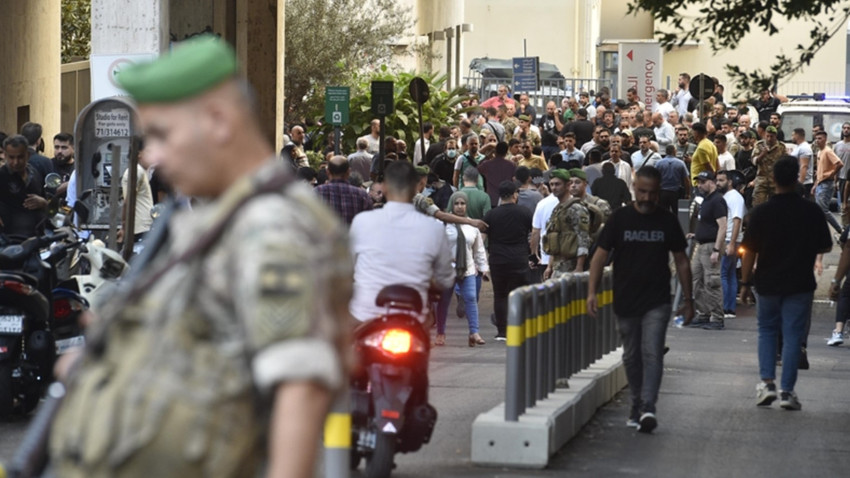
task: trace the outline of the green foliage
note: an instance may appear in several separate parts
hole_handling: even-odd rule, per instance
[[[358,72],[376,70],[392,58],[393,46],[413,23],[409,10],[399,5],[398,0],[286,0],[285,35],[285,74],[284,83],[287,110],[285,116],[288,122],[298,121],[306,117],[309,112],[320,107],[325,85],[349,86],[355,83]]]
[[[726,65],[726,70],[739,92],[756,94],[762,89],[775,87],[780,80],[799,72],[810,63],[814,55],[836,34],[845,30],[850,14],[850,5],[841,0],[731,0],[703,2],[697,18],[683,16],[688,5],[695,2],[687,0],[630,0],[627,14],[643,11],[651,13],[655,19],[670,24],[670,31],[655,31],[661,43],[668,49],[682,45],[687,41],[709,38],[710,48],[715,52],[725,49],[735,49],[746,34],[755,26],[773,36],[781,32],[775,21],[779,18],[804,21],[810,29],[811,43],[797,45],[792,56],[781,54],[776,57],[776,61],[766,70],[745,71],[737,65]],[[827,22],[821,21],[825,14]]]
[[[436,132],[443,125],[456,124],[459,119],[457,106],[468,97],[467,89],[460,87],[450,91],[445,91],[446,76],[434,74],[417,74],[406,72],[393,74],[384,66],[379,73],[362,77],[351,91],[349,124],[342,126],[342,152],[355,152],[357,138],[370,132],[370,123],[375,117],[371,112],[371,81],[394,81],[394,112],[385,118],[385,134],[404,140],[408,146],[408,153],[412,156],[413,143],[419,136],[418,105],[409,94],[409,83],[418,75],[429,85],[430,97],[422,106],[423,122],[431,121]],[[325,144],[324,139],[328,134],[333,134],[333,125],[325,124],[312,129],[317,138],[314,144]],[[312,111],[309,117],[324,121],[324,107],[320,106]],[[323,106],[324,91],[319,98]]]
[[[91,0],[62,0],[61,5],[61,57],[63,63],[88,59],[91,51]]]

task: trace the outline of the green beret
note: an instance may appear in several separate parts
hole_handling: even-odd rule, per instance
[[[585,173],[582,169],[578,168],[574,168],[569,170],[570,176],[574,178],[579,178],[583,180],[583,181],[587,181],[587,178]]]
[[[766,131],[767,133],[778,134],[778,131],[776,127],[771,125],[769,126],[767,126]]]
[[[226,42],[211,34],[204,34],[177,45],[171,52],[151,61],[130,66],[120,71],[116,78],[118,84],[139,103],[171,103],[196,96],[233,77],[237,74],[238,67],[234,50]]]
[[[561,169],[554,169],[554,170],[549,171],[550,180],[552,178],[558,178],[566,182],[570,180],[570,174],[567,170]]]
[[[416,173],[421,177],[426,176],[430,173],[430,169],[428,166],[422,165],[424,166],[417,166],[415,167]]]
[[[529,121],[530,123],[530,117],[527,115],[522,114],[524,115],[519,115],[518,119],[521,121]]]

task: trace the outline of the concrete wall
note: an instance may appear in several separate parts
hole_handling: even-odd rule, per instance
[[[136,53],[160,53],[166,50],[169,44],[168,38],[169,26],[169,0],[124,1],[106,0],[91,0],[92,26],[92,46],[91,50],[93,55]]]
[[[638,14],[626,15],[629,0],[605,0],[601,2],[601,11],[600,40],[627,40],[649,39],[653,38],[653,34],[655,22],[652,16],[648,13],[643,12]]]
[[[50,138],[60,130],[60,51],[61,47],[60,32],[60,0],[5,0],[0,18],[0,111],[0,130],[10,134],[17,133],[21,124],[27,120],[41,123],[44,129],[44,138]],[[28,105],[28,118],[24,114]]]
[[[680,72],[687,72],[693,76],[701,72],[717,77],[726,88],[726,99],[732,99],[734,95],[734,88],[725,72],[725,64],[736,64],[747,70],[760,69],[765,70],[774,60],[776,55],[784,52],[793,57],[795,45],[808,43],[811,24],[781,19],[777,22],[780,27],[780,33],[771,37],[755,27],[744,39],[736,50],[726,50],[713,55],[707,41],[698,46],[674,50],[665,54],[663,62],[664,76],[670,76],[675,85],[676,78]],[[810,65],[800,73],[782,81],[779,86],[778,91],[783,94],[811,93],[816,91],[831,94],[844,94],[847,56],[847,39],[845,31],[841,29],[815,56]],[[658,25],[663,31],[664,25]]]

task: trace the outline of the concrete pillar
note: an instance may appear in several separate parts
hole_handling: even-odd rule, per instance
[[[52,136],[60,130],[60,105],[61,25],[60,0],[5,0],[0,17],[0,103],[0,130],[8,134],[16,134],[23,122],[30,121],[42,124],[46,143],[51,144]],[[52,152],[48,145],[46,152],[49,156]]]
[[[91,0],[92,25],[91,38],[92,55],[126,54],[133,53],[149,53],[160,54],[169,48],[169,0],[149,0],[136,2],[108,0]]]
[[[283,42],[278,37],[277,25],[279,12],[278,2],[283,4],[284,0],[239,0],[236,9],[236,46],[237,55],[247,78],[254,88],[257,98],[257,104],[261,127],[269,141],[276,145],[275,137],[280,133],[275,131],[277,123],[278,59],[278,46]]]
[[[275,130],[274,134],[275,140],[275,151],[280,151],[284,145],[283,142],[283,131],[285,111],[285,93],[284,86],[285,64],[285,1],[281,0],[277,2],[277,35],[277,59],[276,84],[276,93]]]

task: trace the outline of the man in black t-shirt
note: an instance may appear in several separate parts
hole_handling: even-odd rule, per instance
[[[528,285],[530,251],[528,238],[532,228],[532,213],[526,208],[517,204],[518,188],[512,181],[503,181],[498,188],[502,205],[487,212],[484,219],[488,226],[489,263],[494,295],[494,311],[497,330],[496,341],[506,341],[508,296],[513,289]]]
[[[704,199],[700,207],[696,229],[693,235],[698,245],[692,259],[693,287],[697,317],[690,326],[713,330],[722,330],[724,326],[724,314],[722,302],[722,288],[720,262],[721,254],[724,249],[727,217],[727,206],[722,192],[717,189],[715,175],[710,171],[703,171],[697,175],[698,187]]]
[[[787,410],[800,410],[801,406],[794,391],[800,357],[806,333],[806,324],[810,315],[816,283],[813,271],[816,255],[830,251],[832,242],[824,213],[815,203],[806,200],[796,193],[799,165],[797,158],[786,155],[777,160],[773,168],[776,192],[768,201],[753,210],[743,244],[741,297],[747,297],[751,291],[754,263],[758,260],[758,268],[755,274],[755,287],[758,293],[758,351],[760,382],[757,387],[756,406],[769,406],[778,396],[774,382],[776,375],[777,339],[781,331],[783,339],[781,389],[779,395],[781,407]]]
[[[667,326],[671,315],[670,270],[667,261],[672,251],[685,302],[680,312],[684,317],[684,323],[691,323],[694,313],[691,291],[691,276],[689,262],[685,252],[686,240],[676,217],[669,211],[658,206],[661,176],[657,169],[648,165],[637,171],[634,185],[635,199],[633,204],[614,211],[600,234],[597,249],[591,262],[587,304],[589,314],[595,317],[598,309],[597,292],[609,251],[613,251],[613,278],[614,308],[624,349],[623,359],[629,384],[632,404],[627,425],[647,434],[657,426],[655,406],[663,372],[663,359]]]

